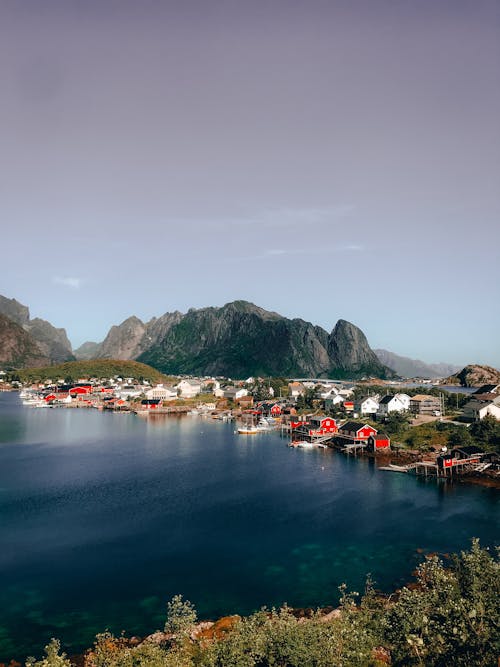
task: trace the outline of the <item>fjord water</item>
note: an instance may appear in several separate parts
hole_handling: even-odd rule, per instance
[[[248,436],[234,436],[234,425],[193,417],[141,418],[132,414],[110,414],[81,409],[32,409],[23,407],[15,393],[0,393],[0,660],[40,653],[44,644],[53,636],[60,638],[66,651],[75,652],[90,645],[96,633],[107,629],[143,635],[163,626],[167,600],[179,592],[194,603],[202,619],[233,613],[248,613],[264,605],[318,606],[337,603],[339,585],[343,582],[359,592],[369,571],[381,589],[389,590],[407,581],[422,556],[417,550],[448,552],[469,547],[471,536],[478,536],[486,547],[498,539],[499,491],[471,485],[424,482],[409,476],[378,471],[372,460],[347,458],[330,450],[291,450],[277,433]]]

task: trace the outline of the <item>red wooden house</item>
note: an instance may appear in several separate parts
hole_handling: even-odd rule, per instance
[[[45,396],[44,399],[47,403],[51,403],[56,401],[60,401],[68,398],[68,393],[66,392],[54,392],[56,393],[51,393]]]
[[[342,425],[338,430],[339,434],[353,442],[366,442],[371,435],[377,435],[377,430],[371,426],[362,422],[350,421]]]
[[[143,399],[141,402],[141,409],[144,410],[155,410],[162,406],[161,405],[160,399]]]
[[[309,418],[309,436],[322,436],[330,434],[335,434],[338,430],[338,426],[336,421],[333,417],[321,416],[316,416]]]
[[[69,390],[69,394],[72,396],[78,396],[89,395],[92,391],[92,386],[90,385],[86,385],[84,386],[77,386],[73,387]]]
[[[388,435],[384,433],[377,433],[369,436],[367,441],[368,449],[372,451],[378,451],[384,449],[390,448],[390,439]]]

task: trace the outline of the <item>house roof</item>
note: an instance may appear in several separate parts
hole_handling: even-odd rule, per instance
[[[376,403],[378,402],[378,398],[375,396],[367,396],[359,399],[359,400],[355,402],[360,404],[368,400],[371,400],[375,402]]]
[[[380,405],[391,403],[389,402],[396,396],[392,395],[385,395],[379,402]]]
[[[483,452],[483,450],[479,447],[475,445],[466,445],[468,446],[454,447],[452,448],[452,452],[460,452],[465,454],[472,455]]]
[[[473,400],[489,402],[494,401],[494,400],[499,398],[498,394],[489,392],[487,392],[479,394],[475,391],[473,394]]]
[[[464,406],[464,409],[476,409],[478,410],[487,406],[493,404],[493,401],[486,401],[474,399],[469,400]]]
[[[343,430],[351,432],[355,432],[365,427],[369,427],[371,428],[368,424],[361,422],[353,421],[349,421],[342,425],[339,429],[339,430],[343,431]]]
[[[498,393],[499,385],[492,384],[488,384],[480,387],[474,392],[473,391],[473,395],[476,395],[488,393]]]
[[[421,394],[417,394],[417,395],[411,397],[410,401],[419,401],[434,400],[439,402],[440,398],[436,396],[430,395]]]

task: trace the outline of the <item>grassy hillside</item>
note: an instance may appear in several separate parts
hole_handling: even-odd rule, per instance
[[[98,359],[62,363],[57,365],[38,368],[30,368],[19,370],[17,374],[22,382],[28,382],[64,379],[70,378],[75,381],[81,378],[87,379],[92,377],[101,378],[111,378],[115,376],[126,378],[143,379],[153,383],[163,383],[168,382],[169,378],[155,369],[145,364],[133,361]]]

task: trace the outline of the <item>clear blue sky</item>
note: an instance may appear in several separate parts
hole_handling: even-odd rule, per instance
[[[477,362],[500,366],[499,252],[500,232],[500,5],[497,1],[273,0],[234,1],[66,0],[3,0],[0,5],[0,150],[1,293],[29,305],[32,313],[66,328],[74,346],[88,339],[102,340],[110,326],[133,314],[145,319],[173,310],[216,305],[241,297],[291,317],[302,317],[330,330],[340,316],[363,328],[371,345],[428,361]]]

